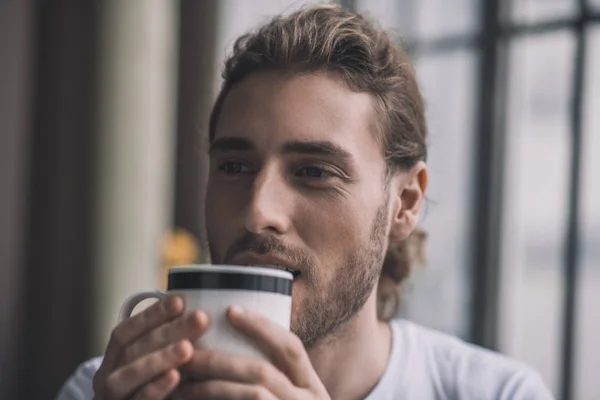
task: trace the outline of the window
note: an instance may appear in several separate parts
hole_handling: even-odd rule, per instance
[[[428,266],[413,279],[403,313],[411,318],[529,362],[542,373],[558,399],[595,398],[600,392],[598,346],[600,286],[600,188],[598,156],[600,152],[600,118],[595,110],[600,109],[600,0],[360,0],[344,2],[369,13],[406,38],[416,59],[417,71],[427,101],[430,132],[431,201],[424,224],[431,235]]]
[[[502,286],[501,299],[500,350],[534,365],[554,390],[558,391],[559,362],[561,337],[561,312],[563,293],[562,275],[563,253],[563,237],[566,230],[566,214],[569,186],[569,119],[570,79],[573,67],[574,38],[570,31],[560,31],[532,37],[526,36],[512,40],[509,56],[510,60],[508,106],[506,174],[501,268]]]
[[[375,17],[384,27],[395,30],[407,39],[429,40],[457,35],[467,35],[473,33],[479,26],[478,10],[479,4],[477,0],[456,0],[452,1],[438,0],[381,0],[377,1],[359,0],[356,5],[357,9]],[[453,18],[446,18],[451,14]]]
[[[513,21],[521,24],[545,22],[555,20],[556,18],[573,17],[577,14],[577,0],[513,0],[510,12],[510,16]]]

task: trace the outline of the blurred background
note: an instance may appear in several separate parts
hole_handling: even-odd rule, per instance
[[[109,0],[99,1],[1,0],[0,13],[0,399],[51,399],[80,362],[102,353],[122,302],[130,292],[163,286],[165,269],[171,264],[206,257],[197,244],[204,242],[203,217],[207,116],[220,84],[220,68],[235,38],[274,15],[296,9],[307,2],[276,0]],[[600,399],[600,171],[600,0],[358,0],[341,2],[347,7],[367,12],[403,38],[413,56],[426,100],[430,134],[430,200],[423,223],[430,235],[428,266],[416,272],[407,287],[402,316],[520,359],[536,368],[559,399]]]

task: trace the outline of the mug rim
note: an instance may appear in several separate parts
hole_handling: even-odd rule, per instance
[[[218,264],[190,264],[188,265],[183,265],[172,267],[168,270],[169,275],[173,274],[191,272],[199,272],[228,273],[252,275],[269,276],[286,279],[293,281],[293,274],[287,271],[261,266],[247,266]]]

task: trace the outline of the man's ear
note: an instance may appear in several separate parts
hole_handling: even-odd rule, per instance
[[[428,183],[428,173],[426,165],[422,160],[415,165],[409,171],[401,173],[400,181],[397,187],[396,199],[391,203],[395,205],[392,217],[390,232],[390,242],[397,242],[406,239],[416,227],[419,220],[419,215],[424,198]]]

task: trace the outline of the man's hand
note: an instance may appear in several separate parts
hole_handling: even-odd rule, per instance
[[[329,395],[314,369],[303,345],[299,338],[264,316],[233,306],[228,313],[232,325],[253,340],[269,358],[273,362],[257,359],[235,356],[208,350],[195,350],[192,360],[181,368],[182,372],[201,379],[182,383],[179,393],[185,400],[198,399],[209,400],[226,399],[230,400],[245,399],[275,399],[288,400],[329,399]]]
[[[165,399],[181,381],[177,368],[190,361],[193,355],[192,341],[198,338],[207,330],[208,318],[204,313],[197,311],[184,315],[184,301],[179,297],[168,297],[136,315],[122,322],[113,331],[102,364],[94,377],[93,384],[96,400],[144,399],[153,400]]]

